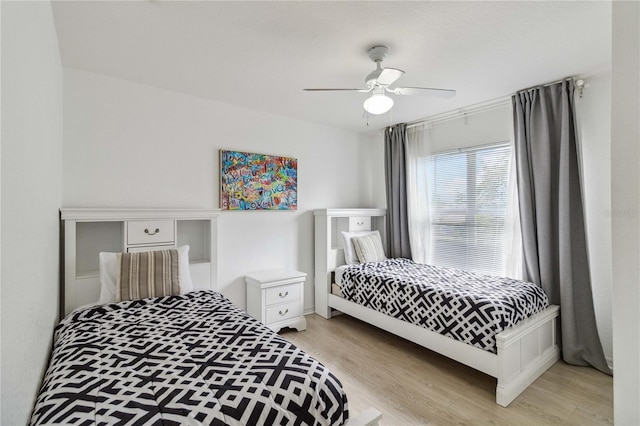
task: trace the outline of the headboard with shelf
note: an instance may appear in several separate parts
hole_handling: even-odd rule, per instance
[[[64,231],[64,266],[62,273],[61,316],[63,317],[77,307],[97,301],[100,293],[99,268],[99,252],[121,252],[158,249],[189,245],[190,272],[195,289],[217,289],[218,274],[217,255],[217,220],[220,211],[216,209],[114,209],[92,208],[64,208],[59,211]]]
[[[315,229],[315,275],[314,279],[315,295],[315,313],[329,319],[331,315],[331,309],[328,305],[328,294],[330,293],[334,270],[339,266],[345,264],[343,240],[341,232],[346,231],[356,231],[379,230],[386,252],[388,252],[386,241],[386,223],[385,219],[386,209],[364,208],[357,208],[353,209],[314,209]]]

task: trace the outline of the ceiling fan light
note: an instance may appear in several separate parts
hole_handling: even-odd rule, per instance
[[[364,103],[364,108],[368,113],[376,115],[383,114],[391,109],[393,105],[393,99],[389,97],[384,94],[380,94],[374,93],[371,97],[367,98]]]

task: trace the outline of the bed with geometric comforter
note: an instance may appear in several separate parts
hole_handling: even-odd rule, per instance
[[[341,287],[342,296],[346,299],[390,316],[428,329],[484,350],[496,353],[496,334],[549,307],[548,297],[540,287],[532,283],[503,277],[481,275],[457,269],[418,263],[402,258],[394,258],[381,261],[348,265],[342,274]]]
[[[166,425],[340,425],[348,420],[347,398],[338,379],[317,361],[277,335],[218,293],[211,291],[197,291],[182,295],[121,302],[77,310],[70,314],[56,327],[53,352],[31,420],[34,425],[57,424],[91,425],[97,424]]]

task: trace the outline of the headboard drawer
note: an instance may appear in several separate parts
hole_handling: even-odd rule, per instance
[[[366,231],[371,230],[371,216],[362,216],[360,217],[349,217],[349,231]]]
[[[163,243],[170,244],[175,242],[175,221],[171,220],[160,220],[156,221],[127,221],[126,225],[127,231],[127,245],[159,244]]]

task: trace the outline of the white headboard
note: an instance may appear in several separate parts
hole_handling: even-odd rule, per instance
[[[326,318],[330,318],[330,310],[327,297],[331,290],[332,278],[332,272],[339,266],[344,264],[344,250],[341,231],[352,231],[379,230],[384,245],[386,246],[386,226],[385,221],[386,209],[357,209],[320,209],[314,210],[315,224],[315,277],[314,281],[315,291],[315,312]]]
[[[63,256],[61,307],[61,316],[66,315],[77,307],[97,301],[100,293],[99,270],[99,253],[103,251],[112,252],[122,252],[189,245],[190,270],[195,289],[217,289],[218,275],[217,219],[221,210],[215,209],[113,209],[91,208],[64,208],[60,210],[63,232],[64,251]]]

